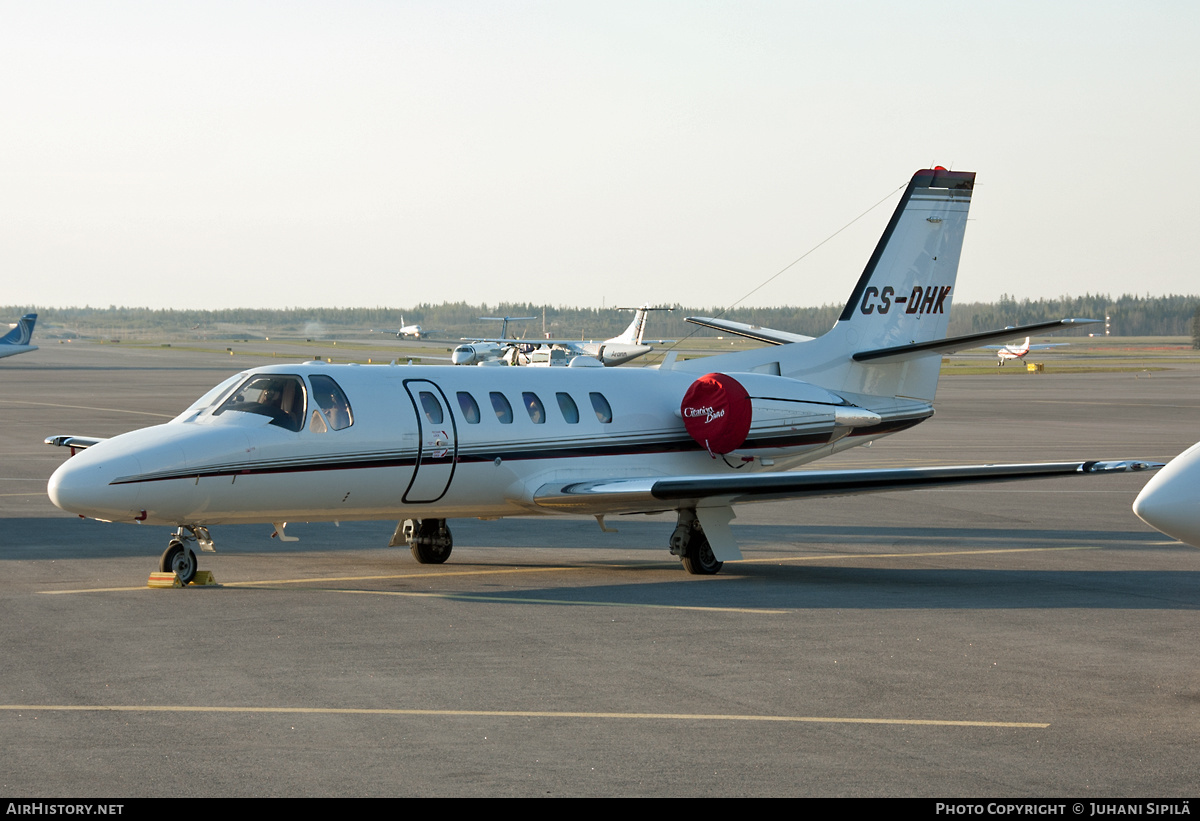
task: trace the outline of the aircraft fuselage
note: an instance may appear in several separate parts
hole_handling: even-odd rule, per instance
[[[679,403],[698,374],[646,369],[533,369],[331,365],[316,363],[255,369],[219,386],[170,423],[131,432],[94,445],[66,461],[49,481],[50,496],[59,507],[91,518],[176,525],[404,518],[492,517],[547,512],[533,502],[537,489],[551,482],[752,472],[788,468],[913,425],[933,414],[929,403],[888,401],[888,410],[879,416],[824,390],[797,380],[739,375],[752,389],[757,379],[772,386],[753,401],[755,419],[743,444],[730,453],[716,455],[687,432]],[[239,409],[227,398],[256,377],[295,381],[291,419]],[[340,427],[318,402],[316,377],[327,377],[341,387],[349,406]]]

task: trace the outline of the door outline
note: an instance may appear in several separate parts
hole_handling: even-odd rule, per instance
[[[402,504],[427,504],[436,502],[443,498],[452,482],[458,461],[458,445],[457,424],[448,397],[437,384],[427,379],[404,379],[403,384],[412,405],[418,428],[418,451],[412,475],[402,497]],[[444,416],[449,422],[449,447],[436,447],[427,440],[436,433],[427,419],[418,399],[418,394],[422,389],[430,391],[441,404]],[[447,467],[444,485],[438,476]],[[423,487],[416,484],[424,469]],[[448,463],[444,461],[448,457]]]

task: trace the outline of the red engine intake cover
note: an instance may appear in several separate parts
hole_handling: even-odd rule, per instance
[[[744,443],[751,427],[752,409],[749,394],[739,382],[726,374],[710,373],[698,379],[690,386],[681,403],[681,413],[686,429],[691,437],[714,454],[724,454],[733,451]]]

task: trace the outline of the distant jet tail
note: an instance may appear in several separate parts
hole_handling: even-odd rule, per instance
[[[18,322],[17,325],[4,336],[0,338],[0,344],[11,345],[29,345],[37,318],[37,314],[32,313],[24,315]]]
[[[834,391],[933,400],[941,363],[940,341],[945,340],[975,174],[937,168],[915,172],[833,329],[817,339],[681,363],[678,370],[756,371],[800,379]]]
[[[636,310],[634,318],[631,323],[623,333],[616,337],[606,340],[607,343],[617,343],[635,345],[641,345],[644,334],[646,319],[648,312],[648,306],[644,305]]]

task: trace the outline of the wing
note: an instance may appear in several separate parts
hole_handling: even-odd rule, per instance
[[[953,466],[893,469],[822,471],[809,470],[738,475],[617,479],[545,484],[532,494],[535,506],[558,512],[590,514],[602,521],[604,515],[694,509],[718,561],[741,559],[741,554],[728,524],[734,517],[731,505],[746,502],[839,496],[967,484],[1015,481],[1062,476],[1080,476],[1153,470],[1163,466],[1159,463],[1131,460]]]
[[[559,511],[597,514],[648,512],[700,505],[711,506],[760,501],[838,496],[952,485],[1014,481],[1070,475],[1092,475],[1151,470],[1161,467],[1161,463],[1133,460],[923,467],[917,468],[821,471],[814,470],[711,476],[706,475],[659,478],[613,479],[544,485],[535,492],[534,501],[537,506]]]

